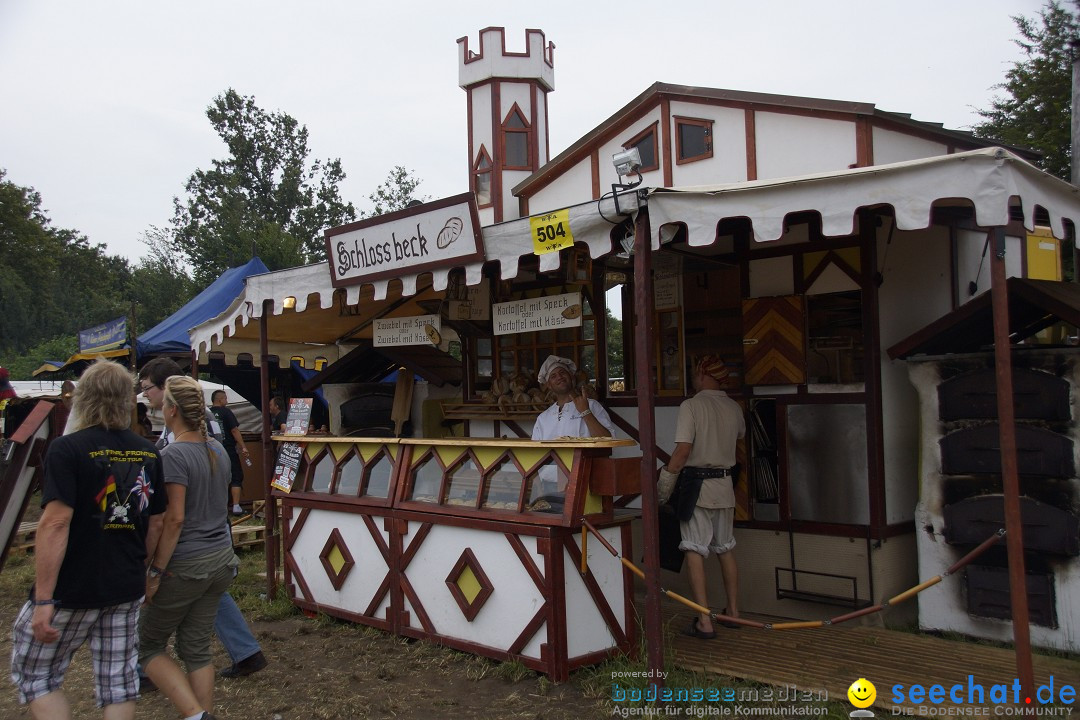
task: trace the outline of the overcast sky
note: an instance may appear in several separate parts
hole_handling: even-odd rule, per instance
[[[475,49],[482,27],[506,26],[508,50],[524,50],[525,28],[540,28],[555,45],[555,92],[550,96],[551,154],[556,155],[655,81],[873,103],[878,107],[963,130],[978,120],[973,109],[987,107],[1011,62],[1020,58],[1012,15],[1034,16],[1045,3],[1033,0],[737,0],[478,2],[207,0],[160,2],[141,0],[0,0],[0,164],[12,182],[37,189],[55,226],[77,230],[116,253],[135,259],[145,254],[139,237],[152,225],[168,225],[173,201],[192,172],[226,153],[204,114],[213,97],[232,87],[267,111],[283,110],[307,126],[314,158],[340,158],[347,176],[341,194],[361,209],[368,209],[367,195],[400,163],[423,181],[418,192],[440,198],[468,190],[464,92],[458,87],[457,38],[467,36]]]

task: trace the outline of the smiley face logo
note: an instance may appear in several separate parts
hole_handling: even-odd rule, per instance
[[[852,705],[858,708],[862,709],[870,707],[874,702],[876,698],[876,688],[872,683],[864,678],[860,678],[852,683],[847,692],[848,698]]]

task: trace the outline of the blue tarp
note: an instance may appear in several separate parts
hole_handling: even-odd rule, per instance
[[[224,311],[243,292],[245,279],[249,276],[268,272],[268,267],[257,257],[253,257],[249,262],[242,266],[229,269],[195,297],[176,312],[149,330],[139,336],[136,345],[137,355],[140,360],[147,355],[190,352],[189,330]]]

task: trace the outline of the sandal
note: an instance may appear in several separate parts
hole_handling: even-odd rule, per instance
[[[715,631],[705,632],[700,630],[698,626],[698,617],[691,618],[690,626],[684,630],[683,634],[697,639],[706,640],[716,639],[716,635]]]

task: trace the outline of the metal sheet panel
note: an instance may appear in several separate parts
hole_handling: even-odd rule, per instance
[[[787,458],[791,517],[798,520],[850,524],[868,524],[869,518],[866,412],[864,404],[797,404],[787,407]]]

